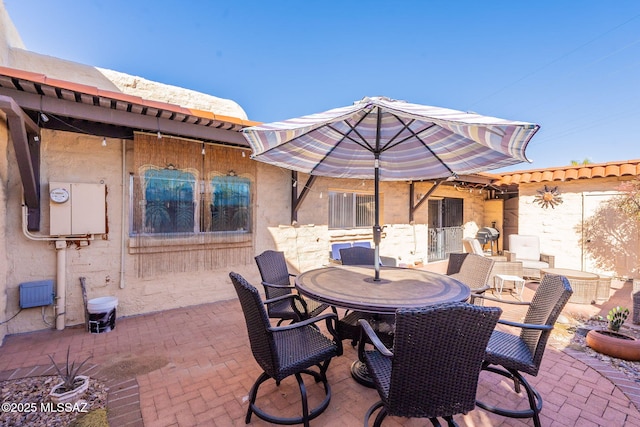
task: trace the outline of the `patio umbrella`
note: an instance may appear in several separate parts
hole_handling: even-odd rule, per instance
[[[525,149],[529,141],[539,128],[536,124],[507,120],[442,108],[415,104],[383,97],[366,97],[350,106],[333,109],[324,112],[243,129],[243,133],[253,150],[252,159],[312,175],[341,178],[374,179],[375,207],[373,232],[375,247],[375,259],[379,259],[379,247],[381,232],[379,221],[379,182],[441,179],[499,168],[527,161]],[[374,279],[379,281],[379,266],[376,262]]]

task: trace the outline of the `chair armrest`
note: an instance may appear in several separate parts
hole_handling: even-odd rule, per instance
[[[475,293],[476,292],[472,293],[471,294],[471,298],[478,298],[490,301],[493,301],[501,304],[522,305],[530,305],[530,302],[526,301],[517,301],[505,300],[501,300],[497,298],[483,294]]]
[[[503,251],[503,255],[507,258],[507,261],[515,261],[516,259],[516,254],[515,252],[505,251],[507,250]]]
[[[320,315],[297,322],[286,325],[280,326],[273,326],[268,329],[274,332],[290,330],[302,327],[316,323],[326,319],[330,322],[332,318],[336,322],[338,318],[337,315],[333,313],[325,313]]]
[[[549,325],[526,324],[511,321],[502,319],[499,319],[498,322],[499,324],[503,324],[508,326],[517,327],[525,329],[539,330],[544,331],[553,329],[553,326]]]
[[[362,354],[364,351],[364,347],[366,340],[364,339],[366,335],[377,350],[383,355],[387,357],[392,357],[393,353],[383,344],[369,323],[364,319],[360,319],[358,322],[361,327],[361,336],[359,342],[359,354]]]
[[[272,288],[289,289],[295,289],[295,286],[291,285],[281,285],[273,284],[263,281],[260,283],[264,286],[267,286]]]
[[[554,268],[555,264],[555,255],[545,254],[541,253],[540,256],[540,260],[549,264],[549,268]]]
[[[287,294],[283,295],[269,299],[263,301],[263,304],[267,305],[287,299],[292,299],[291,304],[292,308],[301,319],[308,318],[308,311],[306,303],[298,294]],[[300,311],[298,304],[302,307],[303,311]]]

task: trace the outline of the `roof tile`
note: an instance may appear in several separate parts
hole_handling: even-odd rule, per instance
[[[633,160],[615,161],[604,163],[593,164],[571,165],[564,167],[556,167],[541,169],[526,170],[503,173],[493,184],[498,186],[502,185],[523,184],[537,182],[564,181],[604,177],[636,176],[640,176],[640,159]]]

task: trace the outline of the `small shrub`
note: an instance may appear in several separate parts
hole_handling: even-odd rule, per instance
[[[58,366],[51,355],[48,355],[53,365],[61,378],[62,378],[64,391],[70,391],[76,389],[75,378],[80,374],[80,370],[89,359],[91,359],[91,355],[86,359],[76,366],[76,362],[74,361],[70,363],[70,345],[67,350],[66,361],[66,365],[61,370]]]
[[[629,311],[627,308],[623,308],[618,306],[609,311],[607,316],[608,324],[608,328],[612,331],[617,332],[624,323],[629,315]]]

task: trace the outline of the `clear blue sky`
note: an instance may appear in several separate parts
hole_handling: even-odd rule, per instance
[[[511,170],[568,165],[572,160],[597,162],[640,159],[640,1],[594,0],[480,1],[270,1],[10,0],[3,1],[28,50],[78,62],[107,68],[237,101],[253,121],[276,121],[346,105],[365,96],[381,96],[540,124],[541,129],[528,146],[527,155],[534,163],[514,166]]]

